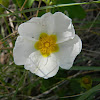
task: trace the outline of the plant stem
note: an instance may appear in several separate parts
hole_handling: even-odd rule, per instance
[[[50,9],[60,7],[71,6],[75,6],[80,5],[87,4],[100,3],[100,1],[94,1],[90,2],[77,3],[63,4],[54,5],[42,7],[38,8],[33,8],[35,9],[31,8],[33,9],[29,9],[21,11],[16,11],[13,13],[5,14],[1,14],[0,17],[11,15],[18,14],[19,13],[23,13],[30,12],[38,10]]]

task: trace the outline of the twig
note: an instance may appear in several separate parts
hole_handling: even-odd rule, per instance
[[[38,8],[40,8],[42,0],[39,0]],[[38,16],[39,10],[37,10],[36,14],[36,18]]]
[[[27,1],[28,0],[25,0],[25,1],[20,10],[21,11],[22,11]]]
[[[87,31],[88,33],[90,31],[93,26],[93,25],[99,16],[100,14],[100,12],[99,12],[93,21],[91,25]]]
[[[27,1],[28,0],[25,0],[24,3],[21,8],[20,11],[22,11]],[[24,17],[28,20],[28,19],[25,14],[26,13],[23,13]],[[22,18],[22,13],[21,16]]]
[[[95,8],[97,9],[88,9],[84,10],[87,12],[94,11],[100,11],[100,8]]]
[[[12,28],[12,32],[14,32],[14,25],[12,20],[10,16],[8,16],[9,21],[10,25]],[[7,13],[9,14],[8,10]]]
[[[6,39],[12,35],[14,35],[18,32],[16,31],[12,33],[0,40],[0,42]]]
[[[0,48],[0,50],[12,50],[14,48],[12,47],[2,47],[4,48]]]
[[[84,94],[85,93],[80,93],[82,94],[78,94],[69,96],[59,97],[62,98],[67,98],[76,97]]]
[[[100,54],[100,52],[96,51],[86,50],[87,49],[82,49],[83,51],[87,51],[88,52]]]

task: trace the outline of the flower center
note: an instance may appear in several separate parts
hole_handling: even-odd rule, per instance
[[[34,46],[35,48],[35,49],[39,50],[44,57],[48,57],[51,53],[57,52],[59,49],[58,44],[56,44],[57,38],[57,36],[55,35],[49,35],[45,33],[41,33],[39,37],[39,41],[36,42]]]
[[[45,44],[45,47],[49,47],[50,45],[47,41]]]

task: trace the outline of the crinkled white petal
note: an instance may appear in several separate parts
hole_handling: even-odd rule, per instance
[[[33,73],[34,73],[39,76],[44,78],[47,79],[54,76],[58,71],[59,67],[59,64],[56,57],[54,57],[56,56],[52,54],[48,57],[44,57],[41,55],[39,51],[35,51],[37,52],[33,52],[32,55],[31,53],[28,59],[26,60],[25,69],[29,70]]]
[[[42,32],[49,34],[53,34],[54,30],[54,20],[53,13],[52,15],[49,11],[49,13],[47,13],[41,16],[41,19],[42,23],[41,21],[42,28]]]
[[[26,22],[21,24],[18,28],[18,31],[21,36],[27,36],[33,38],[38,39],[40,34],[43,33],[52,34],[53,32],[54,25],[52,24],[54,23],[53,19],[53,15],[51,13],[48,13],[44,14],[41,18],[37,17],[33,17],[33,18]]]
[[[31,38],[35,38],[35,39],[39,38],[39,36],[41,32],[42,27],[41,26],[41,19],[38,17],[33,17],[33,18],[26,22],[21,24],[18,28],[18,31],[21,36],[26,36]]]
[[[55,34],[57,35],[57,39],[58,43],[63,42],[70,39],[74,38],[75,34],[74,27],[73,27],[71,19],[64,14],[60,12],[55,12],[57,13],[51,14],[50,12],[48,13],[47,13],[40,17],[34,17],[28,21],[22,24],[18,27],[18,31],[21,36],[25,36],[33,38],[38,39],[40,34],[43,33],[51,34]]]
[[[19,36],[18,35],[16,42],[15,41],[15,46],[13,50],[13,52],[14,60],[15,64],[20,65],[24,65],[26,60],[31,53],[35,51],[34,46],[35,41],[33,41],[30,39],[25,37]]]
[[[44,14],[41,18],[42,22],[42,31],[48,34],[56,34],[57,36],[57,43],[60,43],[66,41],[70,39],[73,39],[75,35],[75,31],[73,25],[72,26],[72,21],[69,17],[64,14],[60,12],[57,12],[53,14],[49,13]]]
[[[54,19],[55,23],[55,25],[54,32],[59,33],[61,33],[66,32],[66,31],[68,28],[71,22],[71,19],[67,16],[64,14],[60,12],[57,12],[53,14]]]
[[[41,23],[42,27],[42,32],[44,32],[48,34],[56,34],[57,36],[57,43],[60,43],[66,41],[70,39],[73,39],[75,35],[75,31],[73,25],[72,26],[72,21],[69,17],[64,14],[60,12],[57,12],[53,14],[49,13],[44,14],[41,18],[42,24]]]
[[[66,69],[70,69],[72,67],[74,60],[76,57],[80,52],[82,48],[82,43],[80,39],[76,34],[74,38],[74,39],[69,40],[65,42],[58,44],[59,46],[59,51],[56,53],[55,54],[57,58],[58,58],[60,63],[60,67]]]
[[[73,39],[75,35],[75,31],[73,25],[72,26],[72,21],[69,17],[64,14],[60,12],[57,12],[53,15],[54,19],[54,33],[57,35],[57,39],[58,43],[59,43],[69,40],[69,39]]]

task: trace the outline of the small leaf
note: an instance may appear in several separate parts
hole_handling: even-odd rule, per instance
[[[68,12],[69,17],[74,18],[78,18],[83,19],[86,15],[86,14],[83,8],[79,5],[75,6],[71,6],[58,8],[54,8],[52,11],[54,14],[54,12],[59,11],[64,12],[62,13]],[[52,2],[55,4],[66,4],[75,3],[75,1],[71,0],[56,0]]]
[[[13,1],[16,5],[17,6],[21,8],[23,5],[25,1],[26,0],[13,0]],[[24,7],[27,8],[31,7],[34,1],[35,0],[27,0],[27,1]]]
[[[0,4],[6,7],[8,7],[9,3],[9,0],[0,0]],[[0,5],[0,13],[3,13],[5,9],[3,7],[2,9]]]

